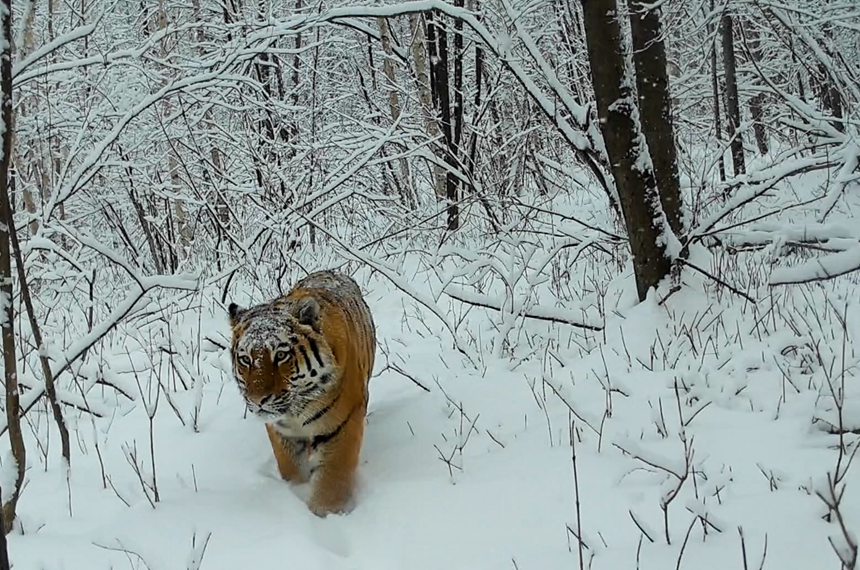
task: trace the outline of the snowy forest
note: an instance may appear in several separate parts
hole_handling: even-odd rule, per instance
[[[860,538],[860,230],[860,5],[853,0],[319,0],[1,0],[0,297],[4,384],[0,440],[0,570],[108,569],[629,570],[854,570]],[[299,279],[319,269],[337,269],[356,280],[376,322],[376,348],[353,509],[321,518],[308,510],[309,487],[280,479],[262,421],[248,412],[234,373],[228,305],[262,303],[286,294]]]

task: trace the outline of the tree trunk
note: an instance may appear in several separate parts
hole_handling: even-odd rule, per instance
[[[817,67],[818,75],[813,75],[814,87],[823,108],[831,113],[836,120],[832,122],[834,126],[838,131],[844,131],[841,95],[839,90],[831,78],[827,67],[820,62]]]
[[[6,537],[5,533],[0,532],[0,570],[10,570],[10,563],[8,553]],[[2,509],[0,509],[0,527],[5,528],[5,524],[3,516]],[[0,494],[2,494],[2,489],[0,489]]]
[[[392,121],[398,120],[401,113],[400,103],[396,85],[396,77],[393,62],[394,55],[392,47],[392,38],[387,18],[379,17],[378,22],[383,50],[386,56],[383,62],[383,70],[388,83],[387,87],[388,93],[389,105]],[[416,203],[411,183],[411,178],[406,157],[401,157],[398,162],[401,179],[400,184],[397,185],[401,193],[401,197],[407,206],[414,207]]]
[[[230,229],[230,210],[223,192],[218,186],[224,179],[224,161],[223,154],[219,148],[215,139],[212,135],[217,129],[211,108],[207,108],[204,114],[202,123],[205,127],[205,137],[206,143],[209,147],[209,159],[215,176],[208,175],[209,167],[203,161],[203,169],[206,174],[214,192],[213,198],[217,220],[220,225],[217,231],[219,238],[223,229]],[[202,59],[205,55],[206,33],[202,27],[196,31],[197,51]],[[200,0],[191,0],[193,19],[198,22],[204,21],[204,15],[201,9]]]
[[[428,65],[425,51],[426,42],[422,14],[410,14],[409,19],[412,36],[411,48],[415,72],[415,77],[427,134],[432,139],[438,139],[441,135],[438,123],[433,111],[434,107],[430,86]],[[432,164],[431,168],[435,195],[438,201],[445,200],[445,176],[444,171],[438,164]]]
[[[0,188],[0,191],[7,192],[3,199],[8,208],[7,212],[8,217],[5,221],[10,229],[9,236],[20,286],[20,296],[27,312],[28,320],[37,349],[45,383],[45,392],[56,424],[60,435],[62,456],[66,463],[66,468],[70,468],[70,441],[69,434],[61,408],[57,398],[55,381],[48,357],[42,351],[44,347],[43,339],[33,304],[24,266],[24,260],[14,223],[12,204],[9,195],[14,195],[15,185],[15,176],[13,170],[8,177],[8,192],[6,187]]]
[[[446,29],[441,25],[442,15],[432,11],[427,13],[427,41],[430,58],[430,82],[432,98],[436,108],[439,112],[442,133],[444,137],[445,149],[445,161],[449,168],[446,173],[445,186],[445,197],[448,203],[447,208],[447,230],[453,231],[459,228],[458,180],[453,171],[457,169],[457,159],[458,153],[455,145],[450,98],[450,83],[448,69],[449,62]]]
[[[188,256],[193,236],[193,231],[189,221],[184,200],[178,198],[181,191],[181,179],[179,174],[180,162],[168,140],[168,175],[173,196],[171,197],[173,214],[175,218],[179,242],[172,245],[180,260],[184,260]],[[169,21],[164,1],[160,0],[157,13],[157,29],[162,32],[168,25]],[[165,98],[163,102],[163,113],[165,117],[171,117],[173,107],[169,99]],[[161,54],[166,60],[169,54],[170,48],[166,39],[161,41],[160,50]],[[170,136],[165,126],[165,135]]]
[[[645,4],[637,1],[630,5],[630,19],[635,70],[642,130],[646,138],[663,209],[671,228],[678,236],[683,234],[682,202],[668,78],[666,53],[660,18],[659,8],[648,9]]]
[[[760,92],[751,97],[748,103],[749,107],[755,141],[759,154],[763,156],[768,153],[768,144],[764,110],[765,92]],[[741,32],[746,40],[750,59],[755,62],[760,70],[760,63],[762,60],[762,51],[760,34],[754,25],[750,26],[743,26],[746,30],[742,28]],[[754,84],[756,88],[762,89],[762,79],[757,79]]]
[[[26,454],[20,421],[19,391],[15,345],[13,294],[13,281],[11,263],[11,245],[10,232],[15,230],[7,222],[11,217],[11,206],[9,200],[10,165],[12,150],[12,114],[11,17],[12,13],[11,0],[2,0],[2,15],[0,21],[2,28],[2,51],[0,55],[0,125],[2,129],[3,150],[0,159],[0,242],[0,325],[2,329],[2,337],[6,398],[5,405],[11,449],[17,470],[15,484],[8,501],[2,505],[4,530],[7,534],[13,527],[16,517],[16,510],[24,478],[26,466]]]
[[[630,244],[639,299],[644,300],[650,288],[657,287],[661,280],[670,274],[672,260],[667,247],[674,238],[662,209],[655,176],[640,123],[638,106],[635,99],[633,71],[625,53],[616,0],[582,0],[588,52],[600,126],[620,201]]]
[[[302,34],[300,30],[296,32],[294,42],[294,48],[295,52],[293,58],[291,80],[292,87],[291,94],[292,105],[297,109],[299,105],[299,89],[301,77],[301,55],[303,44]],[[295,119],[292,119],[288,126],[288,133],[290,141],[294,142],[298,140],[300,131]],[[294,143],[287,146],[287,156],[290,160],[294,157],[296,152]],[[301,0],[296,0],[295,9],[295,15],[301,14],[304,7]]]
[[[734,177],[745,173],[745,161],[742,136],[738,130],[740,126],[740,109],[737,85],[736,60],[734,45],[733,18],[727,6],[721,18],[721,34],[725,81],[725,99],[728,121],[727,128],[731,143],[731,150],[733,165]]]
[[[464,113],[463,80],[463,21],[459,18],[454,20],[453,59],[454,82],[453,87],[454,103],[452,111],[452,148],[459,152],[461,145],[463,130]],[[455,7],[460,8],[464,8],[464,0],[454,0]]]
[[[722,130],[720,104],[720,100],[719,96],[720,92],[719,87],[717,63],[717,44],[715,40],[710,50],[711,78],[713,97],[713,107],[715,134],[720,151],[718,162],[720,181],[724,182],[726,179],[724,153],[722,150]],[[714,0],[710,0],[710,10],[712,14],[714,10]],[[710,36],[712,32],[710,24],[708,26],[708,35]]]
[[[34,36],[35,0],[32,0],[25,5],[19,35],[14,44],[14,50],[18,61],[24,60],[31,52],[34,44]],[[39,228],[39,223],[36,217],[37,205],[37,199],[32,186],[28,184],[21,185],[23,203],[26,210],[31,217],[28,227],[31,235],[35,235]],[[23,164],[28,164],[36,165],[40,160],[33,149],[26,152],[24,158],[18,155],[18,145],[14,143],[14,126],[12,143],[13,153],[11,164],[21,172]],[[49,187],[45,182],[48,170],[42,164],[42,185],[43,199]],[[27,106],[26,101],[19,101],[16,115],[20,116],[26,112]],[[52,32],[52,25],[49,20],[49,41],[53,39]],[[50,14],[53,7],[49,4],[48,8]]]
[[[475,80],[475,85],[473,105],[473,113],[472,126],[467,155],[467,165],[470,177],[475,177],[477,142],[478,135],[475,123],[482,108],[482,96],[484,65],[484,55],[480,42],[475,42],[474,74]],[[471,8],[474,13],[480,14],[480,7],[479,0],[475,0]],[[479,20],[481,16],[476,16]]]

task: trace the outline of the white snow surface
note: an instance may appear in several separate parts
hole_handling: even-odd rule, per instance
[[[213,301],[201,319],[177,316],[170,343],[179,355],[178,375],[159,365],[157,347],[130,352],[115,342],[103,351],[101,369],[81,370],[83,378],[103,377],[131,392],[132,400],[88,382],[88,400],[99,401],[108,411],[102,419],[68,411],[74,450],[68,483],[54,429],[45,410],[30,412],[36,429],[27,431],[31,462],[19,508],[21,529],[8,538],[14,569],[328,569],[579,569],[578,533],[583,539],[584,564],[594,569],[676,568],[707,570],[743,568],[738,528],[742,526],[749,565],[756,568],[767,543],[765,568],[808,569],[838,567],[828,536],[842,541],[836,525],[825,521],[826,507],[814,493],[836,465],[838,437],[826,431],[838,419],[816,351],[840,371],[845,333],[846,423],[859,421],[856,339],[860,333],[860,311],[855,286],[847,277],[827,285],[812,285],[794,296],[782,289],[753,307],[690,274],[686,288],[661,305],[651,299],[631,308],[629,274],[617,278],[606,295],[605,331],[585,331],[543,322],[528,322],[509,338],[518,340],[503,357],[490,348],[498,325],[491,310],[473,309],[456,330],[475,365],[454,349],[448,326],[384,277],[361,270],[357,276],[376,320],[380,344],[363,449],[356,508],[351,513],[319,519],[307,510],[308,487],[290,485],[279,478],[262,423],[247,417],[231,375],[228,354],[201,336],[222,342],[229,332],[225,311]],[[152,481],[148,408],[160,388],[161,397],[152,426],[159,502],[151,504],[128,458],[134,452],[144,480]],[[860,529],[860,467],[849,469],[843,511],[849,528]],[[570,437],[571,418],[575,428],[579,514],[577,518]],[[841,310],[847,302],[848,327],[843,330],[824,298]],[[415,277],[413,291],[432,297],[432,284]],[[443,296],[438,304],[447,312],[462,305]],[[32,431],[47,448],[46,470]],[[789,321],[819,328],[796,331],[785,325]],[[680,487],[668,506],[668,532],[661,507]],[[423,392],[399,368],[430,389]],[[403,314],[420,316],[420,326]]]

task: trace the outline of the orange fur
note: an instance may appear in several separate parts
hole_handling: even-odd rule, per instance
[[[296,377],[311,386],[308,375],[321,382],[330,382],[332,387],[302,406],[300,410],[277,416],[267,423],[267,430],[280,474],[285,480],[300,483],[310,475],[313,488],[309,504],[310,510],[319,516],[349,510],[353,499],[355,480],[363,437],[368,395],[368,383],[374,364],[376,341],[372,317],[357,288],[351,280],[330,272],[321,272],[307,277],[296,285],[287,295],[264,306],[256,317],[251,308],[245,320],[231,312],[234,365],[245,386],[245,397],[250,404],[262,406],[276,395],[298,391]],[[266,318],[264,311],[283,311],[292,316],[286,325],[290,332],[283,335],[291,339],[294,358],[282,364],[276,363],[270,346],[254,346],[241,353],[243,338],[255,318]],[[254,366],[241,366],[238,359],[245,353],[250,357]],[[326,374],[307,373],[317,362]],[[300,363],[308,363],[304,369],[299,370]]]

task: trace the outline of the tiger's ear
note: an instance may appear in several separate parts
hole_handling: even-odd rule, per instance
[[[239,318],[245,310],[241,308],[235,303],[231,302],[228,306],[228,313],[231,326],[235,326],[237,323]]]
[[[315,330],[319,331],[320,314],[321,310],[318,303],[314,298],[306,297],[299,300],[296,304],[293,310],[293,314],[300,324],[309,326]]]

